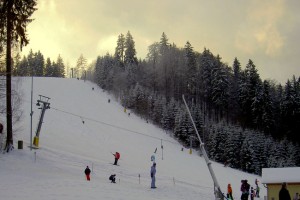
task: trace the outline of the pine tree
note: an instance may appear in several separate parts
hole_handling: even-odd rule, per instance
[[[27,72],[29,76],[36,76],[36,71],[37,71],[35,63],[35,56],[32,50],[32,48],[29,52],[28,56],[27,57],[28,65],[28,69],[29,71]]]
[[[45,63],[44,62],[44,58],[40,51],[39,50],[36,54],[35,52],[34,60],[35,60],[34,64],[35,68],[34,72],[35,70],[35,75],[39,77],[45,76],[44,75],[44,67]]]
[[[114,58],[116,59],[117,63],[121,69],[124,69],[124,64],[125,58],[124,60],[125,54],[125,38],[123,34],[120,34],[118,37],[117,44],[117,48],[116,46],[115,51]]]
[[[50,58],[48,57],[46,61],[45,69],[45,73],[44,76],[48,77],[52,77],[54,72],[53,71],[53,66],[52,66]]]
[[[200,68],[200,73],[201,75],[200,80],[201,82],[199,90],[200,91],[204,101],[207,103],[208,109],[209,110],[210,110],[212,101],[212,88],[213,72],[214,62],[214,58],[212,54],[208,49],[204,49],[201,56],[199,60]]]
[[[160,46],[159,51],[161,56],[164,56],[168,50],[169,45],[167,35],[163,32],[160,40],[160,44],[159,42]]]
[[[236,58],[235,57],[233,64],[233,75],[230,77],[229,84],[232,87],[229,87],[229,100],[228,105],[229,115],[232,121],[235,123],[239,122],[239,118],[240,116],[241,110],[239,102],[239,84],[241,84],[241,65],[238,59]]]
[[[27,59],[24,55],[23,58],[17,67],[17,72],[15,73],[19,76],[27,76],[31,75],[28,73],[30,72]]]
[[[128,31],[126,35],[125,45],[125,49],[124,62],[126,66],[133,65],[137,65],[138,63],[138,59],[137,61],[136,54],[135,43],[132,36],[129,31]]]
[[[249,133],[245,133],[246,135],[246,137],[242,144],[240,152],[241,164],[241,168],[242,170],[247,172],[252,173],[255,171],[254,166],[254,154],[255,156],[253,149],[253,142],[251,139],[251,134],[249,130],[248,129]]]
[[[244,79],[242,84],[240,84],[239,92],[240,96],[239,98],[241,103],[243,122],[243,126],[247,126],[252,128],[256,128],[259,116],[261,113],[260,104],[261,106],[261,95],[262,83],[256,68],[256,67],[251,59],[249,61],[244,72]]]
[[[191,45],[188,40],[185,46],[186,70],[186,84],[189,94],[194,95],[192,96],[196,95],[196,82],[197,72],[196,59],[194,51],[192,45]]]
[[[300,124],[299,126],[300,120],[300,109],[299,92],[300,94],[299,86],[299,82],[297,82],[295,77],[293,77],[292,81],[288,80],[285,86],[281,108],[282,115],[283,121],[283,126],[284,130],[287,134],[287,137],[294,140],[299,142],[300,141],[300,137],[298,133],[299,132]]]
[[[64,78],[65,76],[65,67],[63,61],[63,60],[59,54],[57,60],[54,70],[56,75],[56,77],[60,77]]]
[[[224,113],[227,113],[228,106],[229,92],[229,83],[228,76],[229,72],[227,71],[229,70],[227,67],[223,66],[221,62],[221,57],[217,56],[214,67],[212,73],[213,73],[212,82],[212,101],[217,112],[215,114],[219,115],[215,117],[218,121],[224,117]]]
[[[270,85],[268,81],[264,81],[263,84],[263,100],[262,98],[263,104],[262,119],[261,124],[262,130],[266,133],[270,133],[274,125],[274,114],[273,116],[274,108],[272,98],[270,94]]]
[[[153,117],[152,117],[154,122],[158,125],[160,125],[162,120],[163,114],[163,108],[166,103],[166,101],[165,97],[161,96],[157,96],[156,98],[155,96],[154,102],[153,113]]]
[[[87,59],[82,55],[84,54],[81,54],[77,61],[75,69],[75,73],[77,77],[78,78],[82,78],[82,80],[85,76],[85,74],[87,66]]]
[[[7,106],[6,104],[7,112],[7,135],[6,148],[9,152],[9,147],[13,145],[12,119],[13,113],[12,114],[11,85],[12,64],[11,55],[11,47],[14,42],[20,44],[20,48],[27,45],[29,42],[26,32],[26,28],[28,24],[33,20],[29,19],[36,9],[36,0],[29,0],[25,1],[21,0],[13,0],[15,1],[7,0],[1,1],[0,24],[0,41],[6,40],[6,83],[7,91],[6,89],[7,101]]]

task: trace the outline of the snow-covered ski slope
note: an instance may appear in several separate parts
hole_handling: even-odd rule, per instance
[[[33,97],[33,135],[34,137],[41,110],[36,105],[39,94],[50,97],[50,109],[46,109],[39,140],[40,149],[32,150],[28,149],[30,138],[30,108],[31,78],[22,78],[23,116],[20,129],[14,136],[15,150],[8,154],[0,154],[0,199],[13,200],[54,200],[112,199],[119,200],[126,199],[131,200],[152,199],[171,200],[194,199],[209,200],[214,199],[213,190],[213,182],[204,159],[194,152],[190,155],[188,149],[181,150],[182,146],[163,131],[132,113],[129,117],[121,105],[115,99],[91,82],[74,79],[50,78],[34,78]],[[240,199],[240,184],[242,179],[246,179],[253,187],[255,179],[260,177],[229,168],[217,163],[213,162],[212,166],[222,190],[226,194],[227,184],[231,183],[235,199]],[[157,189],[150,189],[150,176],[151,156],[157,147],[156,159],[157,167],[156,181]],[[93,170],[90,182],[86,181],[83,171],[87,165]],[[121,157],[117,166],[112,165],[114,158],[112,154],[117,151],[121,153]],[[108,179],[112,172],[116,174],[117,184],[112,184]],[[25,149],[21,150],[16,149],[18,140],[23,140]],[[261,199],[266,194],[266,190],[260,183],[261,191]],[[163,153],[161,147],[161,140],[163,147]],[[111,99],[110,104],[107,99]]]

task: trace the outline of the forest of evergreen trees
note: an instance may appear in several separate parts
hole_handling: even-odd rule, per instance
[[[192,139],[195,149],[199,146],[193,127],[182,101],[182,94],[186,97],[198,130],[205,143],[210,158],[216,161],[228,164],[232,167],[252,173],[260,174],[263,167],[300,166],[300,151],[299,147],[300,141],[299,127],[300,121],[300,77],[292,76],[284,86],[271,80],[262,80],[253,61],[249,61],[243,70],[238,58],[234,59],[232,66],[223,63],[219,55],[214,55],[210,50],[205,48],[202,53],[196,52],[190,43],[186,42],[184,48],[179,48],[174,43],[170,44],[164,32],[159,41],[149,46],[147,58],[139,61],[136,56],[135,43],[129,31],[126,35],[120,34],[117,41],[114,55],[107,54],[103,56],[98,56],[95,67],[89,69],[89,78],[105,90],[115,95],[121,101],[123,106],[138,114],[143,118],[152,122],[174,136],[185,146],[189,146]]]
[[[30,50],[29,54],[26,56],[21,57],[19,53],[16,53],[16,54],[13,59],[13,65],[12,72],[13,76],[25,76],[46,77],[65,77],[65,65],[60,55],[59,54],[56,62],[51,62],[50,58],[47,58],[45,62],[45,60],[43,54],[39,51],[35,53],[31,50]],[[3,65],[0,65],[0,73],[5,74],[5,67],[4,63]]]
[[[182,100],[182,94],[186,98],[196,125],[211,159],[251,173],[260,174],[263,167],[277,167],[300,166],[300,126],[300,77],[293,76],[283,85],[271,80],[262,80],[253,61],[249,60],[246,66],[242,67],[237,57],[233,61],[232,66],[222,62],[221,56],[215,55],[206,48],[200,53],[194,50],[191,44],[187,41],[184,48],[177,47],[174,43],[170,43],[165,32],[161,37],[159,42],[155,42],[148,47],[148,53],[146,58],[142,60],[136,57],[135,43],[129,30],[126,35],[120,34],[118,38],[114,54],[110,55],[98,56],[95,63],[88,68],[86,59],[81,55],[74,70],[74,77],[88,78],[104,90],[109,92],[119,99],[123,106],[139,115],[146,120],[150,121],[163,129],[169,134],[179,140],[183,146],[189,147],[191,141],[194,148],[199,148],[199,143],[185,107]],[[35,53],[31,52],[22,59],[17,55],[14,59],[13,75],[18,76],[30,76],[65,77],[65,66],[61,57],[59,55],[56,62],[51,62],[50,57],[45,61],[43,55],[39,52]]]

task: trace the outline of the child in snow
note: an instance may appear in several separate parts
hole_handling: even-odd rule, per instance
[[[87,166],[84,172],[86,176],[88,182],[89,180],[90,182],[90,175],[91,171],[88,166]]]
[[[112,174],[109,178],[110,181],[111,179],[111,183],[116,183],[115,180],[115,178],[116,174]]]
[[[230,182],[228,185],[227,197],[228,199],[233,200],[232,194],[232,190]]]

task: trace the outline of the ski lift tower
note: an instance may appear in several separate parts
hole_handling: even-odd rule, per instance
[[[204,143],[203,143],[197,130],[196,126],[194,122],[187,104],[185,100],[184,95],[182,95],[183,100],[187,110],[190,118],[194,127],[196,133],[200,143],[200,148],[202,152],[203,156],[204,157],[209,170],[213,180],[214,184],[214,190],[215,200],[224,200],[224,197],[217,180],[211,165],[211,163],[207,155],[206,151],[204,147]]]
[[[39,137],[43,121],[44,116],[46,109],[50,109],[50,103],[48,102],[50,99],[51,98],[41,95],[39,95],[40,100],[37,100],[37,104],[35,105],[40,106],[39,109],[41,109],[41,112],[39,121],[36,132],[36,137],[35,135],[33,143],[34,147],[32,148],[38,148],[39,146]]]

